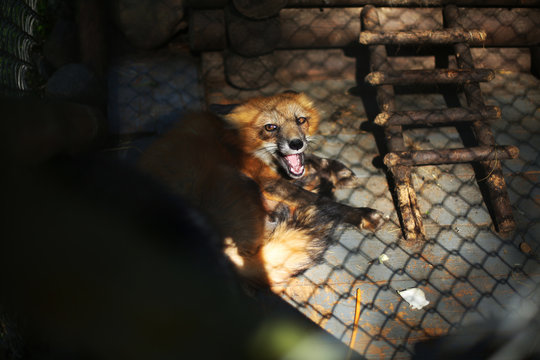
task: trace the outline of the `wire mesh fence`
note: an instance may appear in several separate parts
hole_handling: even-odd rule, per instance
[[[355,44],[357,31],[320,31],[333,28],[324,21],[338,18],[343,29],[358,28],[360,8],[339,10],[340,15],[334,18],[317,9],[305,10],[301,27],[284,20],[290,38],[285,37],[273,52],[254,57],[242,56],[232,50],[201,52],[201,74],[205,103],[235,103],[254,96],[271,95],[287,90],[304,92],[313,98],[322,115],[318,139],[311,149],[318,156],[340,160],[361,179],[359,188],[336,190],[336,200],[355,206],[367,206],[379,209],[390,216],[390,221],[378,231],[372,234],[345,227],[335,234],[336,243],[327,252],[322,263],[284,284],[279,296],[347,345],[357,326],[354,349],[367,358],[412,358],[416,353],[415,344],[456,331],[477,322],[484,324],[496,315],[508,315],[530,301],[537,308],[540,277],[538,265],[540,208],[537,175],[540,166],[539,149],[540,99],[538,79],[528,73],[531,65],[529,50],[523,47],[475,47],[472,51],[477,67],[495,69],[495,79],[481,85],[487,104],[499,106],[503,112],[501,118],[490,122],[497,144],[518,146],[521,152],[518,159],[501,161],[517,225],[515,232],[505,237],[494,230],[490,213],[478,184],[482,182],[470,164],[412,167],[412,178],[426,230],[427,240],[413,245],[404,241],[391,192],[392,180],[381,163],[385,150],[383,131],[372,123],[378,112],[374,89],[363,83],[369,69],[368,50]],[[396,87],[396,109],[411,110],[452,107],[467,104],[460,87],[439,85]],[[406,147],[413,150],[459,148],[473,141],[469,125],[452,126],[406,127],[403,135]],[[395,70],[410,69],[457,67],[452,49],[447,47],[389,47],[389,62]],[[419,28],[431,29],[444,27],[441,10],[436,8],[408,9],[382,8],[381,22],[388,31]],[[425,292],[429,305],[421,310],[414,310],[396,291],[417,287]],[[527,17],[521,10],[477,10],[485,16],[477,23],[468,23],[467,27],[483,29],[487,19]],[[322,49],[283,49],[303,36],[311,39],[310,46],[319,44]],[[226,39],[213,39],[225,33],[215,32],[207,40],[213,50],[227,43]],[[147,112],[135,107],[132,97],[128,102],[137,116],[148,116]],[[355,305],[358,299],[361,305],[359,324],[354,324]],[[329,37],[337,34],[345,34],[334,48]],[[128,90],[144,96],[132,82],[127,82]],[[497,33],[499,27],[509,25],[490,23],[491,32]],[[157,80],[156,89],[171,83],[171,78],[164,82]],[[529,41],[517,35],[511,41]],[[530,9],[534,19],[538,9]],[[388,260],[379,260],[384,253]]]
[[[34,53],[37,43],[35,35],[38,30],[40,18],[36,11],[37,10],[38,0],[3,0],[0,5],[0,93],[4,95],[9,95],[20,96],[33,91],[34,84],[36,76],[36,71],[34,61]]]
[[[108,84],[108,111],[110,131],[116,134],[161,133],[187,111],[202,110],[201,106],[203,93],[199,81],[196,64],[193,59],[181,54],[168,52],[164,54],[157,54],[135,58],[118,59],[109,67]]]
[[[351,338],[356,288],[361,289],[363,306],[356,345],[356,350],[369,357],[380,352],[387,358],[411,357],[411,344],[437,335],[441,335],[467,324],[488,319],[494,314],[508,311],[513,297],[535,299],[538,282],[538,262],[535,253],[523,254],[519,247],[523,242],[537,244],[536,231],[539,218],[538,204],[533,200],[539,186],[534,181],[524,184],[524,179],[538,170],[538,149],[534,149],[531,163],[524,164],[521,159],[502,162],[506,176],[515,213],[518,218],[518,231],[508,239],[493,233],[490,217],[478,187],[471,165],[451,165],[418,167],[413,170],[413,178],[425,224],[429,241],[418,247],[411,247],[402,241],[397,219],[393,215],[394,227],[389,226],[374,234],[361,234],[350,230],[341,236],[339,244],[329,250],[324,264],[308,272],[290,284],[283,294],[291,303],[300,308],[312,319],[346,342]],[[392,199],[381,170],[377,171],[371,162],[377,155],[377,149],[367,133],[346,138],[342,135],[339,139],[325,138],[331,145],[333,140],[341,144],[333,144],[338,151],[323,150],[321,155],[338,158],[353,168],[364,180],[365,186],[349,194],[344,194],[343,201],[359,206],[371,206],[394,214]],[[452,148],[463,146],[458,130],[437,128],[433,129],[411,129],[405,132],[406,143],[411,149]],[[431,304],[425,312],[412,311],[395,291],[419,286],[424,291]],[[443,105],[444,98],[435,96],[402,95],[397,102],[405,108],[416,109],[424,105]],[[514,144],[522,148],[518,141],[508,139],[504,134],[513,133],[508,127],[517,125],[504,117],[493,125],[505,124],[505,128],[497,138],[498,142]],[[490,95],[495,91],[510,91],[503,86],[484,89],[492,104],[501,104]],[[520,183],[523,191],[521,200],[516,199],[515,182]],[[529,104],[530,113],[517,122],[533,115],[539,106]],[[384,253],[390,259],[381,264],[377,259]],[[520,74],[523,79],[537,83],[528,75]],[[527,92],[535,92],[536,85],[530,84]],[[532,141],[539,135],[530,133],[527,140]],[[524,202],[530,206],[526,212],[520,209]],[[501,75],[498,84],[507,83]],[[358,100],[351,98],[353,104]]]
[[[361,309],[354,349],[367,358],[410,358],[415,356],[415,344],[477,323],[488,324],[492,318],[509,316],[530,302],[536,310],[539,304],[538,231],[540,216],[537,175],[540,165],[538,156],[539,104],[538,79],[529,73],[531,64],[528,47],[478,47],[472,49],[476,67],[495,69],[494,81],[480,84],[487,104],[499,106],[502,111],[501,119],[490,121],[497,144],[517,146],[521,152],[518,159],[500,161],[518,228],[510,235],[497,234],[479,185],[485,180],[476,174],[471,164],[412,167],[412,177],[427,234],[427,241],[413,245],[403,240],[391,192],[392,179],[387,176],[381,159],[385,151],[383,133],[371,123],[378,112],[374,90],[363,83],[369,68],[366,49],[350,45],[341,49],[281,50],[256,58],[240,57],[240,61],[228,52],[205,52],[202,57],[207,103],[229,103],[259,95],[269,95],[289,89],[305,92],[314,99],[324,118],[320,128],[320,141],[312,149],[317,155],[342,161],[360,177],[362,185],[353,190],[336,191],[337,200],[356,206],[370,206],[391,215],[391,221],[376,233],[363,233],[353,229],[343,229],[336,237],[337,243],[328,250],[322,264],[311,269],[284,285],[281,296],[315,322],[345,343],[349,342],[353,333],[357,288],[361,295]],[[463,16],[464,27],[488,29],[489,44],[505,42],[510,45],[528,43],[526,32],[516,35],[516,28],[538,31],[536,9],[466,9],[472,16]],[[461,87],[439,85],[396,87],[396,107],[400,110],[438,109],[467,105]],[[405,127],[404,139],[407,149],[415,150],[460,148],[475,141],[469,124],[451,126]],[[390,62],[394,70],[457,67],[452,48],[421,46],[389,46]],[[387,31],[443,28],[442,10],[435,8],[408,9],[382,8],[381,24]],[[417,287],[424,291],[430,304],[422,310],[414,310],[396,291]],[[314,30],[310,36],[314,44],[327,44],[325,39],[319,40]],[[314,20],[301,31],[314,27],[324,27],[325,23]],[[494,328],[503,329],[505,325],[498,323]],[[379,261],[383,253],[389,260]],[[533,333],[523,335],[532,340]],[[503,42],[501,34],[509,35]]]
[[[314,100],[322,115],[318,138],[310,150],[321,157],[337,159],[352,169],[359,179],[358,188],[337,190],[335,196],[338,201],[355,206],[367,206],[379,209],[391,218],[378,232],[370,233],[344,227],[335,234],[335,244],[328,249],[321,264],[283,284],[280,296],[314,322],[348,345],[356,328],[354,350],[368,358],[410,358],[416,355],[415,344],[452,332],[476,322],[484,323],[495,316],[516,313],[529,301],[538,310],[540,207],[538,177],[540,170],[540,81],[529,73],[531,62],[528,49],[520,46],[536,41],[531,35],[538,27],[538,10],[480,9],[475,22],[465,27],[482,28],[487,22],[492,33],[517,23],[508,47],[476,47],[472,51],[477,66],[495,68],[495,79],[481,85],[487,104],[500,106],[502,117],[490,122],[497,144],[519,146],[519,159],[501,161],[517,227],[512,234],[502,235],[493,230],[490,212],[478,184],[482,182],[470,164],[413,167],[412,177],[428,240],[412,244],[404,241],[392,194],[392,179],[383,165],[385,142],[383,131],[372,123],[379,111],[374,89],[363,82],[370,69],[367,49],[357,44],[360,8],[326,10],[285,9],[281,32],[287,35],[275,44],[274,51],[255,57],[242,56],[230,49],[220,50],[228,43],[223,29],[213,31],[197,49],[204,50],[207,43],[213,51],[202,51],[200,65],[177,53],[162,52],[146,57],[116,59],[110,66],[108,78],[108,116],[113,132],[124,134],[160,133],[189,110],[199,110],[212,103],[235,103],[254,96],[275,94],[287,90],[303,91]],[[407,148],[418,150],[462,147],[472,140],[469,125],[451,126],[405,127],[404,141]],[[460,87],[443,86],[425,87],[410,86],[396,90],[396,107],[402,110],[442,108],[466,103]],[[389,62],[394,69],[457,67],[453,51],[447,47],[389,47]],[[387,30],[432,29],[444,26],[440,8],[407,9],[382,8],[381,21]],[[14,54],[6,41],[2,46],[2,91],[20,93],[28,91],[25,74],[33,68],[28,53]],[[32,48],[32,21],[24,25],[11,19],[4,29],[28,49]],[[430,303],[421,310],[412,309],[397,291],[419,287]],[[35,19],[31,2],[6,1],[1,4],[30,4],[22,7]],[[354,323],[356,302],[361,303],[359,324]],[[125,149],[132,152],[137,144],[127,142]],[[301,13],[300,21],[292,21]]]
[[[350,89],[355,87],[354,81],[329,81],[290,84],[294,89],[304,91],[314,98],[328,120],[321,125],[321,142],[314,150],[319,156],[338,159],[348,165],[361,178],[363,185],[353,191],[345,190],[338,192],[338,199],[354,206],[370,206],[391,214],[393,222],[375,234],[361,233],[350,229],[336,236],[340,241],[327,252],[324,262],[287,284],[282,296],[311,319],[345,342],[349,341],[353,328],[355,290],[361,288],[363,304],[355,350],[368,357],[380,354],[385,358],[408,358],[413,355],[412,344],[440,335],[477,321],[485,321],[494,315],[510,309],[514,297],[537,300],[538,274],[537,244],[531,253],[525,254],[520,250],[521,243],[538,244],[536,234],[540,214],[534,194],[538,191],[538,183],[527,179],[538,171],[538,149],[529,149],[530,162],[519,159],[502,162],[519,229],[508,239],[493,232],[490,216],[479,189],[471,165],[451,165],[418,167],[413,170],[413,178],[426,228],[428,243],[412,248],[401,240],[401,232],[384,171],[376,166],[379,153],[373,133],[360,130],[362,123],[368,122],[361,98],[350,94]],[[497,97],[510,95],[507,85],[519,78],[526,84],[523,91],[531,95],[515,97],[529,99],[526,104],[503,106],[503,118],[494,123],[498,143],[522,145],[506,137],[520,127],[523,120],[528,124],[538,124],[537,80],[527,74],[511,75],[499,74],[493,86],[484,85],[484,91],[491,104],[502,106]],[[405,132],[406,145],[413,149],[461,147],[463,143],[458,130],[450,128],[412,129]],[[399,105],[406,109],[417,109],[426,106],[445,106],[443,95],[403,94],[397,98]],[[395,291],[413,287],[423,288],[430,303],[426,311],[411,310],[408,305]],[[516,114],[513,121],[504,116],[514,106],[530,109],[526,116]],[[527,132],[527,142],[534,143],[539,133],[517,130],[523,134]],[[390,259],[381,264],[377,258],[385,253]],[[269,88],[269,94],[285,88]],[[516,184],[522,191],[520,196],[516,192]],[[231,90],[231,95],[237,98],[236,90]]]

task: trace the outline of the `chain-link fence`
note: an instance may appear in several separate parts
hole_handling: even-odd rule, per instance
[[[413,167],[412,176],[428,240],[413,245],[404,241],[391,192],[392,180],[381,163],[386,143],[382,130],[371,123],[378,112],[374,89],[363,83],[369,69],[368,49],[354,44],[358,36],[360,8],[346,9],[282,9],[282,38],[273,52],[256,57],[243,57],[230,49],[223,52],[204,52],[201,59],[208,103],[228,103],[259,95],[269,95],[290,89],[304,92],[313,98],[323,115],[319,141],[312,149],[317,155],[340,160],[351,168],[364,184],[353,190],[338,190],[337,199],[350,205],[375,207],[391,216],[391,222],[374,234],[347,229],[336,235],[337,244],[329,249],[323,262],[285,285],[281,296],[312,320],[347,344],[354,331],[355,303],[360,300],[361,309],[354,349],[368,358],[409,358],[415,355],[414,344],[479,322],[485,324],[496,315],[507,316],[530,302],[538,307],[539,270],[538,266],[540,206],[538,199],[540,96],[538,79],[530,74],[531,60],[528,46],[536,44],[529,35],[539,33],[539,9],[462,8],[461,25],[467,29],[485,29],[488,41],[471,49],[476,67],[495,69],[495,80],[480,84],[487,104],[501,107],[503,117],[489,122],[498,145],[516,145],[521,151],[518,159],[501,161],[517,227],[510,236],[496,233],[479,185],[485,180],[476,174],[471,164]],[[396,107],[399,111],[448,108],[467,105],[460,86],[396,86]],[[404,141],[408,150],[447,149],[470,146],[474,139],[470,125],[404,127]],[[457,67],[452,47],[415,46],[388,46],[389,62],[394,70]],[[439,29],[445,26],[441,8],[381,8],[379,14],[382,27],[386,31]],[[422,310],[415,310],[396,292],[409,288],[423,289],[430,304]],[[298,43],[323,49],[299,49]],[[344,28],[354,28],[348,40]],[[341,38],[333,47],[331,35]],[[300,19],[288,28],[289,18]],[[499,343],[486,345],[494,352]],[[505,325],[497,324],[493,328],[503,331]],[[303,36],[311,41],[295,41]],[[481,339],[472,336],[471,344]],[[332,11],[341,13],[334,18]],[[362,298],[357,299],[357,288]]]
[[[415,355],[414,344],[455,331],[467,325],[486,321],[496,314],[509,314],[530,300],[538,305],[538,230],[540,218],[537,175],[540,165],[539,151],[540,97],[538,80],[529,73],[531,62],[528,48],[521,45],[531,45],[530,34],[538,31],[538,9],[465,9],[464,28],[487,28],[490,45],[472,48],[476,66],[496,69],[495,80],[481,85],[487,104],[501,107],[502,118],[490,122],[498,144],[520,147],[519,159],[501,161],[517,225],[516,231],[508,237],[494,232],[491,216],[478,185],[481,181],[470,164],[414,167],[412,176],[428,240],[412,245],[404,241],[391,192],[391,179],[382,164],[385,146],[382,130],[371,123],[378,112],[374,89],[363,83],[369,69],[367,48],[355,44],[360,28],[360,8],[339,9],[284,9],[281,13],[281,39],[267,38],[274,51],[257,56],[243,56],[231,48],[220,50],[227,44],[225,15],[214,9],[191,16],[197,24],[192,29],[208,29],[204,22],[224,29],[190,34],[193,47],[202,51],[202,78],[206,103],[234,103],[253,96],[270,95],[289,89],[305,92],[314,99],[323,116],[318,139],[312,150],[319,156],[341,160],[354,171],[362,185],[353,190],[337,190],[337,200],[353,205],[376,208],[391,216],[391,221],[375,234],[344,228],[336,237],[336,244],[327,251],[323,263],[288,282],[280,296],[313,321],[345,343],[349,342],[356,326],[355,351],[369,358],[409,358]],[[410,150],[459,148],[471,142],[471,131],[467,124],[455,126],[405,127],[404,143]],[[411,110],[453,107],[466,102],[460,89],[452,86],[416,87],[396,88],[396,109]],[[389,47],[390,63],[395,70],[448,67],[457,68],[452,47]],[[387,31],[442,28],[444,24],[441,8],[381,8],[380,22]],[[422,310],[413,310],[397,291],[409,288],[421,288],[430,304]],[[153,113],[134,106],[134,99],[146,97],[134,77],[124,85],[134,95],[125,101],[136,118]],[[152,75],[154,89],[169,88],[179,73],[173,71],[166,81]],[[361,304],[359,324],[353,324],[356,300]],[[504,29],[514,24],[511,37]],[[384,261],[378,260],[383,254],[389,257]],[[244,46],[248,40],[236,42]]]
[[[20,96],[28,93],[34,90],[37,75],[35,67],[34,56],[35,47],[37,43],[35,36],[40,22],[40,18],[37,13],[38,0],[3,0],[0,4],[0,93],[3,95],[11,95]]]
[[[530,74],[531,60],[529,46],[538,46],[539,9],[465,8],[465,28],[485,28],[492,43],[478,44],[472,50],[476,66],[493,68],[496,73],[495,79],[481,85],[487,104],[499,106],[503,112],[501,118],[490,122],[497,144],[519,146],[519,159],[501,161],[517,227],[513,233],[504,236],[494,231],[491,217],[478,184],[483,182],[470,164],[413,167],[412,178],[428,239],[414,244],[404,242],[392,193],[392,178],[381,163],[386,149],[383,131],[372,123],[379,111],[374,89],[363,82],[370,66],[367,48],[358,44],[360,7],[348,8],[282,9],[279,41],[269,35],[269,45],[275,47],[259,56],[245,56],[227,47],[224,10],[210,10],[203,14],[201,29],[208,28],[204,22],[217,27],[199,40],[190,34],[196,50],[201,51],[200,66],[182,52],[169,49],[144,56],[115,59],[109,68],[108,87],[108,116],[113,131],[122,134],[154,134],[162,131],[187,111],[204,108],[204,103],[234,103],[253,96],[274,94],[287,90],[301,91],[313,98],[322,115],[318,139],[311,150],[320,156],[339,160],[351,168],[362,184],[355,189],[337,190],[336,199],[349,205],[374,207],[390,216],[390,221],[374,234],[346,228],[335,234],[336,242],[327,252],[322,263],[285,284],[280,296],[325,330],[348,345],[356,328],[354,350],[368,358],[410,358],[416,355],[414,345],[478,322],[482,324],[494,316],[517,312],[528,302],[538,307],[540,208],[538,177],[540,170],[540,81]],[[404,127],[405,146],[411,150],[459,148],[473,141],[469,125]],[[452,86],[396,87],[396,108],[407,110],[454,107],[465,103],[461,88]],[[395,70],[428,68],[457,67],[453,50],[448,47],[414,47],[388,46],[389,62]],[[385,30],[437,29],[445,26],[440,8],[423,7],[418,9],[382,8],[380,20]],[[412,309],[396,291],[419,287],[430,303],[421,310]],[[31,61],[8,51],[2,44],[1,58],[30,68]],[[15,91],[27,91],[17,81],[5,80],[2,65],[2,85]],[[132,141],[120,146],[137,157],[139,144]],[[359,322],[354,324],[356,302],[361,304]],[[22,29],[12,21],[7,29]],[[7,79],[11,79],[16,72],[5,72]],[[501,30],[513,26],[511,32]]]
[[[186,111],[192,111],[201,110],[203,93],[199,81],[196,62],[186,54],[166,52],[149,56],[142,56],[135,58],[128,58],[118,59],[110,66],[108,80],[108,113],[110,121],[110,129],[113,133],[122,134],[138,134],[161,133],[171,124],[178,120]]]
[[[320,141],[313,150],[320,156],[338,159],[353,169],[363,184],[358,189],[338,191],[338,199],[351,205],[376,207],[391,216],[392,222],[374,234],[348,230],[337,236],[339,243],[328,250],[324,262],[287,284],[282,296],[312,320],[347,344],[353,330],[356,289],[360,289],[362,307],[355,350],[367,357],[406,358],[412,357],[414,344],[452,331],[477,321],[487,321],[492,315],[513,311],[516,301],[535,300],[539,281],[538,266],[538,229],[540,218],[537,175],[539,166],[538,148],[539,104],[538,80],[529,74],[513,72],[500,72],[494,81],[482,86],[488,103],[502,107],[503,117],[492,124],[498,143],[519,146],[521,153],[520,158],[502,162],[515,217],[518,223],[516,232],[509,237],[503,237],[494,232],[491,219],[478,185],[472,166],[467,164],[413,167],[413,180],[425,225],[428,241],[413,247],[404,242],[384,169],[380,167],[377,133],[369,130],[370,121],[364,105],[375,102],[374,96],[366,95],[370,90],[352,80],[297,81],[286,87],[276,85],[267,87],[258,93],[267,95],[290,88],[305,92],[315,99],[326,120],[321,124]],[[405,142],[409,149],[453,148],[463,147],[462,132],[466,138],[469,129],[439,128],[424,129],[412,128],[405,131]],[[397,96],[397,106],[405,110],[448,106],[444,94],[404,94]],[[426,310],[412,310],[396,291],[413,287],[422,289],[430,303]],[[230,88],[227,99],[239,99],[246,93]],[[384,253],[389,259],[381,264],[378,259]]]
[[[487,320],[492,315],[508,310],[514,296],[527,298],[533,295],[538,283],[537,238],[539,215],[537,198],[538,183],[527,179],[538,171],[538,148],[526,148],[530,161],[518,160],[502,162],[515,214],[518,220],[518,230],[508,239],[493,233],[490,216],[478,187],[471,165],[424,166],[413,169],[413,179],[429,242],[412,248],[401,240],[401,232],[383,170],[372,166],[378,152],[370,133],[350,134],[347,138],[341,128],[338,137],[325,137],[325,143],[320,149],[321,155],[340,159],[350,166],[365,181],[365,186],[343,196],[342,200],[357,206],[371,206],[392,214],[395,227],[389,226],[374,235],[348,231],[341,236],[339,244],[328,251],[325,263],[292,282],[284,293],[285,297],[312,319],[346,342],[350,339],[354,315],[355,289],[361,289],[363,303],[355,349],[368,357],[380,353],[386,358],[411,357],[411,344],[442,334],[478,320]],[[499,75],[495,84],[483,89],[492,104],[502,105],[499,95],[526,102],[503,106],[503,119],[494,123],[498,143],[522,146],[514,137],[524,136],[529,144],[535,142],[538,134],[521,127],[531,123],[538,125],[537,80],[526,74]],[[449,128],[411,129],[405,132],[405,141],[410,149],[455,148],[463,146],[459,131]],[[442,96],[403,94],[397,98],[401,108],[414,109],[446,105]],[[412,310],[395,291],[419,286],[425,292],[430,304],[425,312]],[[512,93],[506,84],[523,80],[522,95]],[[533,246],[532,252],[522,253],[518,247],[523,243]],[[345,95],[350,101],[349,109],[355,109],[359,100]],[[384,253],[390,258],[382,264],[377,259]],[[513,121],[504,115],[515,111]]]
[[[491,123],[498,144],[517,145],[521,150],[519,159],[501,161],[518,229],[509,237],[500,236],[493,229],[490,215],[479,188],[473,167],[467,164],[413,167],[413,180],[429,241],[412,247],[403,241],[386,173],[381,164],[381,133],[370,123],[377,112],[373,90],[354,77],[363,78],[362,70],[367,71],[366,57],[353,55],[364,51],[351,49],[345,53],[335,50],[295,50],[282,55],[290,60],[272,69],[276,75],[267,85],[258,90],[241,90],[227,85],[221,52],[203,54],[206,100],[210,103],[236,102],[257,95],[269,95],[290,89],[305,92],[314,99],[323,116],[318,139],[312,150],[319,156],[341,160],[361,179],[361,185],[353,190],[338,190],[337,199],[350,205],[374,207],[391,216],[391,222],[374,234],[348,229],[336,235],[337,244],[328,250],[323,263],[287,283],[281,296],[313,321],[345,343],[349,342],[352,334],[357,288],[361,291],[361,312],[354,350],[367,357],[408,358],[414,355],[413,344],[454,331],[466,325],[487,321],[493,315],[519,308],[516,302],[534,301],[540,279],[538,271],[538,231],[540,216],[537,175],[540,165],[538,150],[540,97],[538,79],[524,72],[500,69],[493,81],[482,85],[487,104],[501,106],[502,118]],[[471,135],[465,127],[440,127],[423,129],[412,127],[404,132],[406,146],[411,149],[453,148],[462,147]],[[450,95],[449,89],[442,88],[436,93],[398,92],[395,105],[404,110],[443,108],[463,100],[461,94]],[[396,291],[413,287],[422,289],[430,303],[424,310],[412,310]],[[523,49],[497,49],[489,52],[492,62],[503,61],[509,51],[519,55],[518,63],[528,63]],[[340,65],[347,71],[324,74],[327,63]],[[435,65],[436,59],[417,55],[411,62]],[[305,61],[312,74],[301,73],[294,63]],[[400,58],[398,52],[393,60],[406,65],[408,58]],[[284,73],[292,81],[282,81],[278,75]],[[381,264],[378,259],[384,253],[389,259]]]

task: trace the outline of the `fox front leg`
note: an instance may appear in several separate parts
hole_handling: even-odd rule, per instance
[[[371,208],[365,207],[359,208],[351,208],[346,211],[345,222],[359,227],[366,230],[375,231],[382,223],[386,217],[379,211]]]
[[[341,188],[353,188],[359,186],[360,182],[352,170],[337,160],[322,158],[312,154],[308,154],[305,159],[305,163],[308,170],[303,178],[295,181],[295,184],[302,187],[307,190],[314,191],[323,196],[331,197],[335,190]]]
[[[380,211],[365,207],[358,208],[339,203],[310,191],[309,191],[283,179],[276,180],[268,181],[263,187],[263,195],[265,198],[280,202],[287,205],[290,209],[294,209],[313,205],[317,205],[319,211],[338,216],[342,221],[360,228],[375,231],[386,217]]]

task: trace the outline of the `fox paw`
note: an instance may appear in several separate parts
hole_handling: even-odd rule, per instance
[[[342,189],[355,188],[361,186],[361,181],[350,169],[346,167],[335,173],[335,187],[338,189]]]
[[[356,176],[353,171],[338,160],[322,159],[326,164],[326,171],[329,177],[336,188],[354,188],[360,185],[360,180]]]
[[[361,211],[361,220],[359,226],[362,229],[366,229],[371,231],[375,231],[376,229],[380,227],[383,222],[389,218],[383,214],[383,213],[377,210],[369,208],[360,208],[357,210]]]

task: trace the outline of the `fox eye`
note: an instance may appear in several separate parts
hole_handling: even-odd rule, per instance
[[[275,131],[278,127],[277,125],[273,124],[266,124],[264,127],[266,131],[270,132]]]
[[[300,125],[304,124],[307,120],[307,118],[305,117],[298,117],[296,120],[297,124]]]

